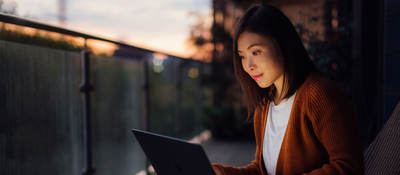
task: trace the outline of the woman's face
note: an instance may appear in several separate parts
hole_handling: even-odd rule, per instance
[[[238,53],[241,59],[242,66],[245,71],[255,80],[259,87],[264,88],[271,86],[273,84],[277,86],[276,82],[279,80],[282,80],[283,74],[283,61],[279,55],[278,50],[275,46],[273,42],[268,38],[258,34],[244,31],[239,37],[238,40]]]

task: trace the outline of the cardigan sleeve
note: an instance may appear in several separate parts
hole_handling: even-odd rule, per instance
[[[251,163],[246,166],[240,167],[236,167],[224,165],[216,163],[213,163],[212,166],[217,168],[225,175],[259,175],[258,166],[257,160],[253,160]]]
[[[255,110],[253,119],[254,121],[254,129],[256,144],[257,145],[255,154],[255,158],[251,163],[246,166],[238,167],[229,166],[216,163],[212,164],[212,166],[217,168],[218,169],[225,175],[259,175],[263,174],[260,169],[259,165],[261,161],[261,158],[257,155],[259,155],[259,148],[261,137],[260,133],[262,133],[261,128],[263,127],[261,127],[263,123],[262,121],[265,108],[266,107],[260,107]]]
[[[312,175],[325,175],[338,174],[342,175],[347,174],[363,174],[363,157],[359,132],[355,119],[355,115],[353,106],[345,97],[343,93],[328,80],[325,80],[328,82],[316,83],[315,86],[311,86],[308,92],[309,98],[308,107],[308,111],[311,123],[316,136],[329,155],[329,161],[324,164],[319,168],[303,174]]]

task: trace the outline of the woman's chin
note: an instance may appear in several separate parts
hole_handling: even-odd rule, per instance
[[[271,86],[273,84],[259,83],[257,81],[257,85],[261,88],[267,88]]]

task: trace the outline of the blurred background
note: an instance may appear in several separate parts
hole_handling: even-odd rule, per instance
[[[253,159],[255,148],[251,121],[246,121],[247,113],[239,85],[234,76],[232,58],[232,38],[236,22],[251,4],[260,1],[248,0],[175,0],[151,1],[127,0],[99,0],[95,2],[86,0],[0,0],[0,174],[10,175],[33,174],[145,174],[148,164],[140,147],[130,132],[132,128],[142,129],[202,144],[211,161],[237,166],[246,164]],[[337,82],[355,106],[364,149],[370,144],[388,119],[400,98],[400,33],[400,3],[396,0],[263,0],[281,9],[290,18],[318,69]]]

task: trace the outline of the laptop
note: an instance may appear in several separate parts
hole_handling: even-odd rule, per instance
[[[145,131],[138,130],[133,128],[132,131],[155,170],[158,175],[215,175],[215,174],[207,156],[200,144],[190,143],[184,140],[161,135]]]

